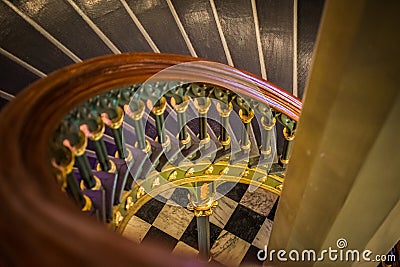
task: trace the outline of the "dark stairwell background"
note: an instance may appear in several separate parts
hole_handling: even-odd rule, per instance
[[[231,65],[263,77],[286,90],[302,98],[307,77],[311,62],[313,49],[325,0],[158,0],[0,0],[0,109],[4,106],[25,87],[36,80],[56,70],[79,61],[107,54],[130,52],[155,52],[192,55]]]

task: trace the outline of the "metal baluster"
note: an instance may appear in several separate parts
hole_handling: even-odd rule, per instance
[[[260,105],[262,104],[258,105],[258,109],[262,115],[261,120],[261,124],[264,130],[264,131],[261,148],[261,154],[263,158],[269,158],[271,155],[272,150],[271,143],[272,131],[275,126],[276,122],[276,119],[273,114],[271,108],[266,105]]]
[[[80,189],[76,178],[72,171],[73,166],[75,161],[75,158],[71,150],[64,146],[54,145],[52,148],[54,156],[52,164],[56,173],[57,180],[61,183],[61,189],[67,193],[81,209],[83,211],[88,211],[92,209],[92,202],[87,196],[83,195]]]
[[[252,110],[240,109],[239,111],[239,115],[244,125],[244,128],[242,132],[241,143],[241,148],[244,150],[249,150],[251,146],[251,142],[249,137],[251,120],[254,118],[254,111]]]
[[[295,121],[294,121],[285,115],[284,114],[280,114],[280,116],[278,116],[280,122],[284,125],[283,134],[285,139],[284,144],[282,155],[280,157],[280,163],[282,166],[286,166],[289,162],[293,141],[295,137],[295,133],[296,125]]]
[[[79,171],[81,179],[81,184],[90,189],[96,186],[97,182],[93,174],[85,152],[87,145],[87,138],[83,131],[79,131],[79,119],[77,119],[77,111],[75,110],[66,116],[66,117],[61,123],[59,127],[56,132],[56,143],[62,143],[63,145],[71,150],[75,159],[75,164]]]
[[[240,109],[239,112],[239,116],[242,121],[244,126],[241,134],[241,138],[240,142],[242,150],[246,150],[244,151],[250,150],[251,146],[251,142],[249,137],[250,131],[250,127],[251,121],[254,117],[254,111],[250,108],[249,101],[241,97],[237,96],[235,101],[237,105],[238,105]]]
[[[207,132],[207,114],[210,107],[211,103],[210,99],[208,97],[212,91],[213,89],[212,87],[204,85],[193,84],[191,85],[192,93],[197,97],[194,101],[194,104],[199,113],[199,134],[200,144],[205,145],[203,146],[208,146],[210,141],[210,136]]]
[[[104,141],[102,138],[104,134],[105,127],[104,123],[101,119],[97,121],[98,123],[98,127],[93,131],[91,131],[91,136],[90,134],[89,139],[93,141],[95,145],[95,149],[97,158],[99,162],[97,166],[97,170],[107,171],[112,172],[116,172],[112,170],[112,164],[108,157],[108,154],[105,145]]]
[[[87,157],[85,152],[87,145],[87,138],[84,132],[80,131],[76,136],[78,141],[74,143],[74,140],[68,139],[64,139],[64,145],[68,146],[73,151],[76,165],[79,171],[81,178],[81,187],[92,189],[100,188],[99,182],[101,184],[99,180],[95,178],[93,174]]]
[[[99,104],[98,108],[101,113],[101,117],[103,121],[113,132],[114,141],[117,148],[116,157],[124,159],[128,157],[129,153],[123,144],[122,139],[122,131],[121,127],[123,123],[124,115],[122,108],[118,106],[119,98],[118,100],[119,94],[119,90],[117,90],[104,95],[99,97]]]
[[[207,113],[210,107],[211,103],[210,99],[208,98],[197,98],[193,101],[199,113],[199,137],[201,144],[205,145],[209,143],[210,139],[210,137],[208,133],[207,132]]]
[[[219,140],[224,147],[224,149],[228,149],[230,146],[231,139],[228,133],[227,129],[229,125],[229,118],[230,114],[233,109],[232,100],[234,96],[234,94],[230,91],[225,89],[219,88],[215,88],[213,93],[217,99],[221,101],[216,104],[217,111],[218,111],[221,117],[221,124],[220,131]]]
[[[163,148],[168,150],[170,147],[170,141],[169,137],[165,134],[164,123],[164,114],[166,107],[167,102],[165,97],[161,97],[155,104],[152,109],[152,112],[155,116],[155,118],[157,133],[156,141],[160,143],[161,144]]]
[[[132,156],[130,151],[125,148],[122,141],[122,131],[121,127],[117,127],[112,125],[106,125],[111,128],[112,128],[113,131],[114,141],[117,147],[117,151],[115,155],[116,158],[126,159],[131,157]]]
[[[228,133],[227,129],[229,125],[229,116],[232,110],[233,110],[233,106],[230,102],[228,106],[224,104],[223,105],[225,106],[221,107],[222,105],[219,103],[217,103],[217,109],[221,117],[221,124],[219,140],[226,150],[230,145],[231,139]]]
[[[189,102],[189,98],[188,96],[182,97],[176,96],[171,98],[171,104],[174,109],[177,113],[177,117],[180,131],[178,135],[180,142],[184,145],[186,149],[190,147],[191,143],[191,139],[189,133],[187,132],[186,125],[186,111],[188,107]]]
[[[113,174],[116,170],[116,167],[114,163],[108,159],[108,155],[104,141],[102,138],[104,134],[105,128],[104,122],[100,116],[99,103],[99,97],[95,97],[79,107],[78,106],[77,118],[81,129],[85,134],[93,143],[95,147],[96,156],[99,162],[96,168],[98,170],[107,171]]]
[[[124,108],[125,112],[133,121],[133,125],[135,129],[135,132],[137,140],[135,144],[135,147],[137,147],[146,153],[148,153],[151,151],[151,147],[150,143],[146,140],[145,135],[145,130],[142,119],[144,114],[145,109],[145,105],[143,101],[141,100],[137,100],[139,101],[134,101],[129,105],[125,105]]]

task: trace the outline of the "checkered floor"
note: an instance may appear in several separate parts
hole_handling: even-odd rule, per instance
[[[211,248],[212,260],[227,266],[262,266],[262,262],[257,259],[257,252],[268,244],[270,234],[277,204],[278,197],[269,191],[259,188],[255,190],[250,190],[249,185],[226,182],[216,189],[219,194],[233,188],[218,200],[219,204],[210,218]],[[188,189],[178,188],[163,193],[152,199],[140,208],[138,212],[131,218],[123,234],[127,237],[137,242],[142,243],[154,242],[174,253],[196,257],[198,250],[196,220],[192,212],[185,208],[188,203]]]

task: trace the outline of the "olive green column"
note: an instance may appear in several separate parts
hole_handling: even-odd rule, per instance
[[[269,250],[312,249],[318,251],[329,248],[338,249],[336,243],[339,238],[347,239],[347,248],[363,251],[365,249],[371,250],[374,255],[387,253],[400,237],[400,137],[400,103],[399,76],[400,66],[398,58],[399,50],[398,17],[399,5],[397,1],[354,1],[333,0],[327,1],[314,58],[313,66],[309,79],[302,114],[297,128],[290,162],[287,171],[283,190],[275,219],[269,244]],[[354,266],[361,263],[354,262],[338,261],[286,263],[276,261],[275,266]],[[378,262],[364,262],[362,266],[377,266]]]

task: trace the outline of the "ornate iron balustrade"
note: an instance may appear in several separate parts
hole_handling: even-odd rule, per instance
[[[17,194],[20,184],[25,186],[27,194],[15,198],[6,198],[2,205],[16,208],[6,209],[7,220],[20,221],[25,227],[14,236],[19,244],[10,246],[10,251],[30,248],[30,242],[38,244],[43,242],[45,250],[52,247],[56,256],[43,263],[58,262],[62,259],[70,265],[74,260],[81,259],[93,264],[100,259],[107,261],[114,260],[123,266],[139,260],[138,256],[126,255],[127,247],[116,246],[103,255],[97,258],[78,253],[70,245],[62,245],[73,237],[84,246],[93,250],[105,252],[101,245],[88,237],[87,233],[92,232],[104,242],[119,242],[120,238],[105,231],[91,221],[84,223],[84,219],[59,191],[52,180],[51,169],[55,173],[60,184],[84,211],[96,211],[100,219],[113,222],[114,227],[120,226],[128,210],[142,195],[162,185],[155,175],[149,175],[151,166],[162,174],[167,182],[183,183],[187,172],[201,172],[187,167],[185,173],[174,170],[168,172],[168,165],[178,166],[183,159],[202,160],[214,152],[215,156],[205,171],[210,177],[214,173],[209,167],[217,167],[230,152],[229,164],[240,166],[239,161],[248,160],[242,172],[232,175],[258,184],[278,193],[281,188],[281,179],[268,179],[268,170],[262,167],[251,169],[266,160],[272,162],[270,146],[272,128],[276,120],[283,124],[284,146],[280,161],[281,167],[287,164],[301,106],[300,101],[282,90],[249,74],[224,65],[205,62],[171,69],[156,83],[148,82],[143,86],[131,86],[142,84],[153,75],[168,67],[182,63],[200,61],[191,57],[151,54],[126,54],[95,59],[63,69],[34,84],[17,98],[15,102],[2,113],[2,129],[7,124],[7,131],[1,132],[1,139],[8,157],[1,156],[2,162],[10,163],[2,165],[1,174],[4,185],[2,195]],[[209,127],[206,113],[210,107],[210,99],[218,100],[216,107],[221,125],[218,137]],[[185,116],[189,98],[194,98],[193,105],[198,113],[198,136],[187,125]],[[227,131],[232,109],[238,112],[242,124],[241,133],[235,136]],[[134,132],[135,140],[124,147],[122,124],[124,113],[128,115],[132,128],[127,124],[126,131]],[[166,113],[173,114],[179,130],[172,135],[163,127]],[[45,238],[49,232],[37,224],[50,225],[57,224],[62,233],[72,233],[68,238],[63,234],[53,235],[50,241]],[[147,136],[143,117],[145,109],[154,115],[147,115],[147,120],[154,128],[154,136]],[[257,117],[261,139],[249,135],[252,122]],[[147,177],[152,177],[147,183],[133,188],[133,181],[142,180]],[[115,143],[116,153],[107,150],[104,140]],[[86,154],[91,154],[97,161],[97,166],[90,166]],[[25,234],[33,228],[37,230],[38,239],[30,237]],[[234,138],[238,140],[239,150],[234,151],[230,145]],[[209,143],[214,143],[219,148],[207,153]],[[128,167],[143,170],[129,175]],[[182,152],[183,157],[172,153],[176,147]],[[227,175],[226,167],[220,168],[221,175]],[[67,220],[60,222],[58,217],[60,213]],[[182,83],[182,78],[198,82]],[[101,208],[95,199],[107,204]],[[20,166],[18,171],[12,172],[6,165],[14,169]],[[5,240],[11,240],[11,236],[5,232]],[[64,256],[67,250],[74,258]],[[29,213],[22,206],[32,207]],[[88,138],[90,149],[85,151]],[[123,196],[123,189],[131,191]],[[113,204],[121,204],[114,211]],[[79,172],[73,171],[74,162]],[[40,222],[35,217],[42,214]],[[78,181],[73,173],[80,175]],[[171,90],[164,90],[167,84]],[[38,249],[37,254],[46,251]],[[94,175],[93,167],[98,169]],[[92,202],[98,205],[94,208]],[[14,200],[10,206],[10,199]]]

